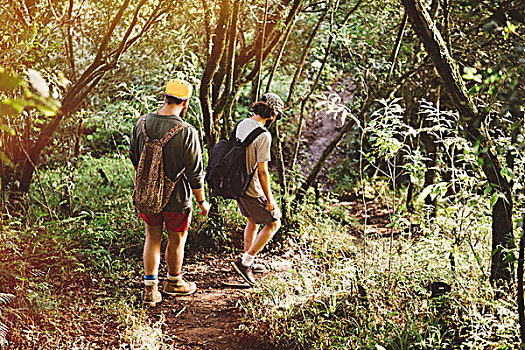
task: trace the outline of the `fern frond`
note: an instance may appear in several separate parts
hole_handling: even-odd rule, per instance
[[[13,294],[4,293],[0,293],[0,303],[7,304],[12,301],[15,297]]]
[[[9,329],[6,325],[0,322],[0,347],[8,344],[7,337],[7,336]]]

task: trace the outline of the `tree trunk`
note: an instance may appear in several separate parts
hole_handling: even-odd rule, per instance
[[[210,154],[216,142],[216,126],[213,122],[213,114],[211,100],[211,86],[213,78],[218,67],[224,51],[228,24],[230,15],[230,0],[222,0],[219,19],[217,21],[213,43],[213,47],[202,76],[200,86],[199,96],[203,118],[203,123],[208,151]]]
[[[315,28],[312,32],[306,45],[304,49],[300,60],[289,88],[289,92],[286,103],[286,106],[290,106],[292,103],[293,97],[297,83],[299,80],[306,61],[306,59],[311,48],[314,40],[320,30],[321,26],[325,19],[328,12],[329,12],[330,7],[328,3],[320,18],[319,19]]]
[[[264,50],[264,46],[266,39],[267,11],[268,13],[268,0],[265,0],[264,8],[262,11],[263,23],[259,30],[258,39],[255,46],[256,50],[255,52],[256,56],[256,60],[255,67],[257,69],[256,78],[252,82],[251,101],[256,102],[259,100],[261,80],[261,72],[264,59],[263,56]]]
[[[289,38],[291,32],[293,28],[295,23],[296,17],[294,17],[292,22],[290,26],[286,29],[282,42],[281,46],[275,58],[275,60],[272,66],[265,91],[266,93],[270,91],[271,86],[274,76],[283,54],[285,48]]]
[[[523,281],[525,252],[525,214],[523,212],[522,231],[519,243],[519,253],[517,273],[518,284],[517,297],[519,319],[521,340],[522,346],[525,344],[525,317],[524,294],[524,286]]]
[[[227,138],[232,128],[234,120],[232,108],[235,102],[235,97],[237,89],[234,85],[234,77],[235,51],[237,44],[237,30],[240,0],[234,0],[232,15],[230,22],[230,29],[228,39],[228,46],[226,54],[227,56],[226,63],[227,61],[227,67],[226,82],[224,90],[224,96],[225,102],[219,104],[224,104],[223,116],[223,120],[221,132],[221,138]]]
[[[397,38],[395,43],[394,48],[392,51],[390,59],[391,65],[389,73],[387,77],[387,83],[389,82],[392,75],[394,73],[398,55],[401,45],[405,31],[407,23],[407,15],[405,10],[401,23],[399,27]]]
[[[437,173],[438,147],[436,137],[428,132],[423,132],[421,135],[421,141],[424,146],[426,154],[425,165],[426,170],[425,175],[424,188],[434,184],[436,179]],[[424,199],[425,205],[432,207],[430,217],[436,217],[437,209],[437,195],[433,200],[429,193]],[[436,107],[439,113],[440,103],[441,86],[439,84],[436,93]],[[423,122],[423,127],[426,128],[431,126],[429,121],[425,119]]]
[[[509,281],[511,277],[511,264],[506,259],[505,250],[513,248],[512,207],[512,196],[510,184],[501,174],[502,167],[497,158],[492,152],[487,138],[480,130],[482,119],[469,96],[456,64],[450,55],[445,42],[426,11],[418,0],[401,0],[411,22],[415,32],[423,43],[439,74],[443,80],[443,84],[460,115],[460,122],[464,127],[467,139],[473,143],[479,144],[481,152],[479,156],[482,163],[482,169],[493,189],[501,195],[492,209],[492,244],[491,281]]]

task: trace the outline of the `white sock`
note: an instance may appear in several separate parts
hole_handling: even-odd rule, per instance
[[[147,286],[153,286],[158,285],[158,279],[153,279],[155,280],[144,280],[144,285]]]
[[[180,272],[179,274],[174,276],[169,274],[168,272],[167,277],[167,279],[170,281],[181,282],[182,280],[182,275]]]
[[[255,257],[249,254],[247,253],[249,252],[245,252],[242,257],[241,260],[242,265],[247,266],[247,267],[253,265]]]

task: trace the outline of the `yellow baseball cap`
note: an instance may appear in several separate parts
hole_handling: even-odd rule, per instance
[[[182,100],[186,100],[190,98],[193,90],[192,86],[189,82],[179,79],[169,80],[166,87],[165,95],[166,95],[178,98]]]

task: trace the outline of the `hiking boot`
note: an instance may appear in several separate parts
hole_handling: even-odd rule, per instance
[[[164,284],[163,293],[174,296],[185,296],[193,294],[197,290],[195,282],[177,281],[173,281],[169,280]]]
[[[156,304],[162,301],[162,296],[158,289],[158,285],[152,285],[150,286],[145,286],[144,293],[144,298],[143,300],[144,304],[151,306],[156,306]]]
[[[268,272],[268,271],[267,267],[263,264],[259,263],[254,263],[252,266],[252,272],[254,273],[258,273],[263,274]]]
[[[237,258],[232,264],[233,268],[241,275],[248,284],[253,286],[255,284],[255,280],[252,271],[252,266],[244,266],[242,263],[241,258]]]

